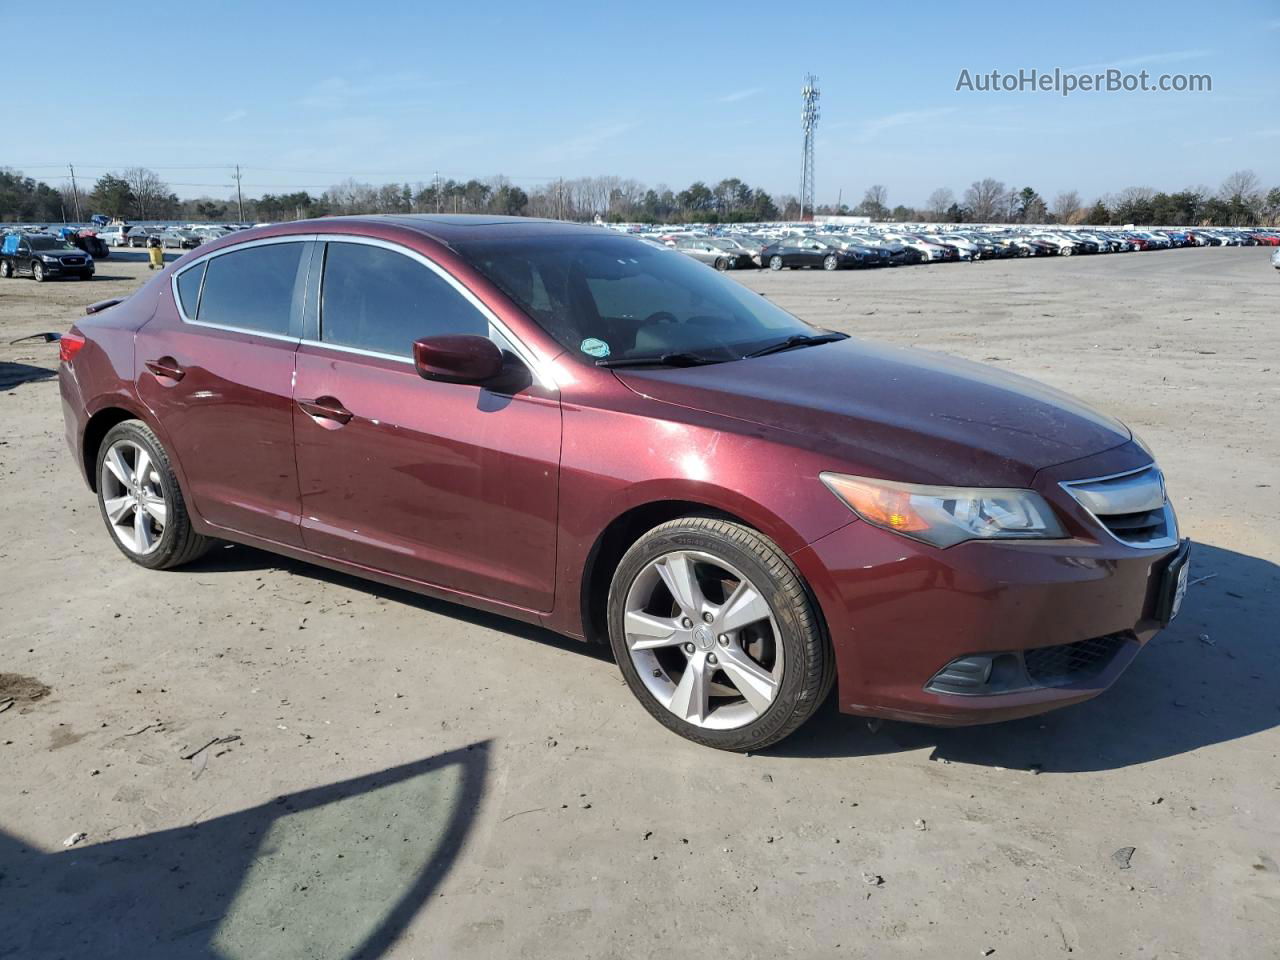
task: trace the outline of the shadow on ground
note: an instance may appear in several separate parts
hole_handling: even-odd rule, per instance
[[[933,747],[935,759],[1016,769],[1037,768],[1046,773],[1108,770],[1148,762],[1266,731],[1280,724],[1280,646],[1276,641],[1280,610],[1280,568],[1269,561],[1197,542],[1193,547],[1191,579],[1214,576],[1191,587],[1178,619],[1149,643],[1113,688],[1091,701],[1040,716],[993,725],[948,729],[887,722],[874,734],[865,720],[839,714],[831,700],[805,728],[770,752],[783,756],[830,757],[870,755]]]
[[[52,369],[20,363],[5,361],[0,361],[0,391],[10,390],[25,383],[47,380],[56,376],[56,371]]]
[[[768,752],[779,757],[854,757],[932,748],[937,759],[1015,769],[1035,768],[1047,773],[1112,769],[1147,762],[1265,731],[1280,724],[1280,644],[1276,644],[1276,623],[1280,622],[1280,568],[1269,561],[1197,542],[1193,547],[1192,578],[1213,577],[1191,587],[1179,618],[1148,645],[1113,688],[1091,701],[1041,716],[992,725],[950,729],[886,721],[874,734],[864,719],[839,714],[834,695],[803,729]],[[209,571],[273,567],[389,597],[430,612],[605,660],[613,659],[606,645],[583,643],[531,625],[359,579],[245,547],[230,546],[213,553],[189,569]]]
[[[386,954],[451,869],[477,815],[488,771],[488,741],[350,780],[278,797],[253,808],[184,827],[45,854],[0,831],[0,958],[94,958],[98,960],[304,960],[373,960]]]

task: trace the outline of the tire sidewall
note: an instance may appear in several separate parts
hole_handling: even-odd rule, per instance
[[[770,269],[776,271],[781,270],[783,265],[782,257],[775,255],[770,258],[769,265]]]
[[[810,609],[807,629],[784,589],[756,555],[729,538],[687,523],[656,527],[634,544],[619,563],[610,587],[607,612],[610,642],[616,660],[632,693],[658,721],[667,728],[696,743],[728,750],[762,749],[791,732],[790,723],[805,687],[808,653],[812,640],[808,630],[819,630],[816,614]],[[731,730],[711,730],[681,720],[654,697],[643,682],[626,646],[624,620],[626,595],[638,574],[657,557],[679,550],[703,552],[721,558],[745,575],[763,595],[773,612],[784,659],[783,677],[777,696],[766,712],[750,724]],[[753,530],[783,560],[799,586],[807,604],[813,605],[802,582],[781,550]]]
[[[180,496],[177,480],[166,452],[152,432],[135,421],[125,421],[112,428],[101,442],[95,462],[95,478],[100,514],[111,540],[120,551],[133,562],[150,569],[161,569],[172,558],[178,548],[181,535],[180,525],[185,519],[185,512],[182,516],[175,496]],[[156,549],[145,555],[140,555],[132,551],[120,541],[108,520],[101,479],[103,466],[108,451],[120,440],[128,440],[146,449],[157,469],[168,518]]]

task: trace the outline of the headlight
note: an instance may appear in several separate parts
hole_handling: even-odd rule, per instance
[[[874,525],[943,548],[971,539],[1065,539],[1066,534],[1046,501],[1034,491],[1019,489],[923,486],[823,472],[819,477],[828,488],[861,518]]]
[[[45,262],[58,262],[58,258],[47,254],[41,254],[40,259]]]

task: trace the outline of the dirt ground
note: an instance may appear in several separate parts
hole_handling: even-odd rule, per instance
[[[231,546],[180,572],[152,573],[130,564],[114,548],[64,446],[53,346],[7,343],[21,334],[65,327],[86,302],[130,291],[147,275],[142,250],[111,257],[93,283],[0,280],[0,480],[0,957],[27,958],[850,957],[1274,958],[1280,956],[1280,470],[1280,279],[1262,248],[1241,248],[929,266],[856,273],[743,274],[738,278],[806,318],[859,335],[955,353],[1049,381],[1127,420],[1160,456],[1184,529],[1196,541],[1192,587],[1182,613],[1103,698],[1055,714],[999,726],[946,731],[887,722],[877,731],[828,707],[797,736],[765,754],[743,757],[698,748],[663,731],[632,699],[608,656],[533,628]]]

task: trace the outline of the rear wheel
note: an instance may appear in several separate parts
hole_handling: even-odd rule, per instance
[[[769,259],[769,266],[771,270],[778,271],[782,269],[783,265],[783,261],[780,256],[774,255]]]
[[[763,749],[791,734],[811,716],[829,690],[833,677],[833,661],[815,607],[796,569],[777,545],[756,531],[731,521],[702,517],[673,520],[648,532],[627,551],[614,574],[608,601],[609,634],[615,657],[631,690],[651,714],[667,728],[695,742],[720,749],[742,751]]]
[[[164,447],[151,429],[139,421],[130,420],[113,427],[102,441],[96,464],[100,512],[117,547],[132,561],[150,569],[168,569],[190,562],[208,550],[213,541],[193,531],[181,491]]]
[[[11,262],[7,260],[0,261],[0,278],[8,279],[14,276],[13,269]]]
[[[727,270],[729,265],[727,260],[724,258],[717,258],[714,263],[715,269],[722,272]]]

